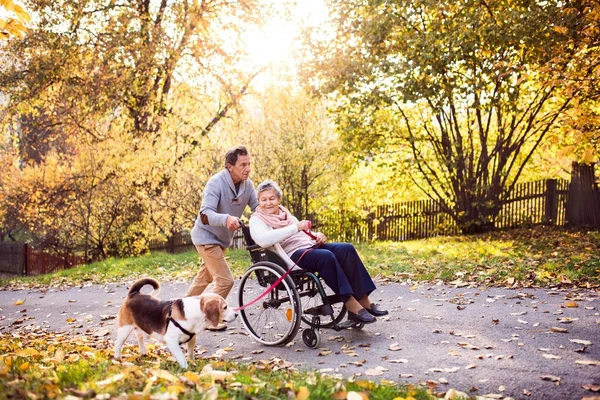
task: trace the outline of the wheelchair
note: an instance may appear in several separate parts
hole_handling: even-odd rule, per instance
[[[277,254],[256,244],[252,238],[248,225],[242,225],[242,232],[253,263],[246,271],[240,282],[238,298],[242,323],[250,335],[260,343],[270,346],[279,346],[287,344],[295,338],[303,321],[308,327],[302,331],[303,342],[310,348],[317,348],[321,342],[320,328],[331,328],[337,331],[350,328],[360,331],[364,326],[363,322],[343,321],[347,311],[340,297],[323,285],[321,279],[314,273],[300,269],[294,269],[267,294],[255,303],[242,309],[243,305],[250,303],[257,298],[286,274],[288,267],[284,260]]]

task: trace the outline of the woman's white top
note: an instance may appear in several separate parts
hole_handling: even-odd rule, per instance
[[[288,226],[283,228],[275,229],[269,226],[263,221],[260,218],[252,216],[249,222],[250,234],[255,243],[264,248],[274,252],[286,262],[288,268],[299,269],[284,250],[279,243],[299,232],[297,225],[298,221],[296,217],[292,217],[294,222]]]

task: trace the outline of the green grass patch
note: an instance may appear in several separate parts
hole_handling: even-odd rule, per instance
[[[357,248],[365,264],[373,276],[378,274],[387,279],[394,280],[461,282],[475,282],[488,285],[543,285],[570,284],[593,286],[600,284],[600,232],[571,231],[559,228],[537,227],[469,236],[443,237],[401,242],[358,243]],[[169,254],[165,252],[153,252],[140,257],[120,259],[112,258],[92,264],[42,276],[0,279],[0,288],[30,288],[38,286],[55,286],[84,284],[88,282],[99,283],[124,282],[144,276],[150,276],[163,281],[191,281],[199,269],[199,257],[195,250],[177,254]],[[251,263],[248,251],[242,250],[228,250],[227,256],[235,277],[241,276]]]

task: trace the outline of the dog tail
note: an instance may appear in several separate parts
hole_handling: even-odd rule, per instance
[[[157,296],[160,290],[160,285],[158,281],[152,278],[144,278],[135,282],[130,288],[128,293],[128,297],[132,296],[139,293],[142,288],[146,285],[151,285],[154,289],[151,294],[153,296]]]

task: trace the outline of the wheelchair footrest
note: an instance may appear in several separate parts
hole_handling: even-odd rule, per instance
[[[323,304],[316,307],[308,308],[310,309],[303,310],[303,313],[311,315],[332,315],[333,313],[333,309],[331,305],[329,304]]]
[[[348,320],[344,320],[346,321],[341,322],[338,324],[337,325],[339,329],[347,329],[353,327],[356,323],[356,322]]]

